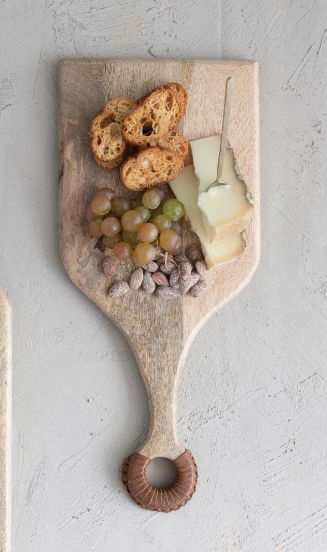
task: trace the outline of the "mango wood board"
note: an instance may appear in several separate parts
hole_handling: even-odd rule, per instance
[[[162,511],[170,511],[184,504],[183,498],[173,504],[153,490],[149,504],[142,493],[135,499],[128,473],[136,461],[139,471],[142,490],[147,484],[145,476],[145,458],[149,462],[153,457],[163,456],[177,463],[184,460],[192,473],[193,494],[196,483],[195,464],[193,458],[178,441],[176,431],[176,412],[178,385],[182,367],[190,345],[201,326],[216,312],[235,297],[249,282],[258,265],[260,252],[259,143],[259,116],[258,63],[253,61],[207,61],[66,59],[60,62],[59,143],[59,208],[60,252],[63,263],[71,279],[121,330],[131,346],[147,389],[150,409],[150,427],[147,440],[136,454],[129,458],[123,469],[123,480],[133,499],[142,507]],[[108,186],[118,194],[134,198],[137,194],[127,191],[120,182],[119,169],[107,171],[100,168],[93,160],[88,132],[92,116],[111,98],[122,96],[135,100],[160,85],[171,81],[182,83],[189,95],[187,111],[179,127],[189,141],[221,132],[225,83],[228,76],[234,76],[229,136],[238,164],[254,200],[254,213],[247,231],[247,248],[237,260],[210,270],[207,291],[200,297],[182,296],[174,301],[164,301],[140,291],[133,291],[118,299],[108,299],[109,283],[102,271],[103,254],[94,247],[94,240],[90,240],[84,218],[85,205],[91,201],[97,188]],[[122,263],[113,281],[126,279],[132,268],[132,262]],[[184,222],[183,247],[191,243],[197,243],[197,239]],[[183,481],[181,485],[181,496],[187,495]]]
[[[10,552],[11,546],[11,430],[12,388],[12,331],[11,306],[1,287],[0,288],[0,552]]]

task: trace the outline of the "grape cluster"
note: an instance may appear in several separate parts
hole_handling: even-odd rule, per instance
[[[89,226],[90,237],[101,238],[105,248],[111,249],[115,258],[120,261],[124,261],[132,257],[135,264],[141,266],[148,264],[159,254],[169,253],[176,254],[182,249],[182,219],[185,213],[184,205],[176,199],[169,199],[164,202],[165,192],[161,187],[155,187],[144,192],[142,198],[130,201],[123,197],[114,196],[113,192],[108,188],[99,189],[91,203],[86,206],[85,216]]]

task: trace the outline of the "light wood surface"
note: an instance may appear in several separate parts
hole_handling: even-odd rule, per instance
[[[260,252],[259,157],[259,122],[258,63],[250,61],[198,61],[90,60],[62,60],[60,68],[59,139],[59,208],[60,252],[63,263],[71,279],[124,333],[134,353],[148,392],[150,408],[150,428],[147,440],[138,452],[149,457],[163,456],[175,460],[186,450],[178,442],[176,431],[176,411],[178,387],[182,366],[191,343],[199,329],[210,317],[238,294],[249,282],[258,265]],[[133,99],[143,96],[157,86],[170,81],[180,82],[189,94],[188,110],[179,127],[189,141],[221,132],[225,83],[228,76],[233,76],[233,103],[231,111],[229,138],[239,165],[254,200],[254,213],[247,232],[247,248],[240,258],[229,264],[212,269],[209,274],[207,291],[202,297],[195,299],[189,296],[181,297],[173,302],[166,302],[141,292],[130,292],[121,299],[108,300],[108,283],[101,270],[102,254],[95,249],[87,234],[84,218],[85,204],[91,200],[97,187],[109,186],[122,195],[133,197],[120,183],[118,170],[106,171],[98,167],[92,158],[88,130],[92,116],[112,97],[123,96]],[[123,264],[115,280],[126,278],[131,266]],[[194,241],[194,235],[186,230],[183,237],[185,246]]]
[[[12,335],[11,306],[1,287],[0,288],[0,552],[10,552],[11,546],[11,412],[12,390]]]

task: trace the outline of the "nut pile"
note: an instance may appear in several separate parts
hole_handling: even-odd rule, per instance
[[[134,270],[130,277],[129,282],[124,281],[120,281],[113,284],[109,291],[109,297],[114,298],[123,297],[130,289],[134,290],[141,289],[146,293],[153,294],[160,299],[171,300],[188,293],[193,297],[199,297],[205,291],[207,286],[206,278],[207,268],[201,250],[194,246],[190,246],[187,250],[186,255],[178,254],[174,256],[171,254],[167,254]],[[103,262],[103,269],[106,276],[110,279],[115,273],[116,261],[106,256]]]

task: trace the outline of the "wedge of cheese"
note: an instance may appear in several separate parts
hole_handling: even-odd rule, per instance
[[[176,197],[179,200],[185,205],[186,216],[189,221],[193,231],[197,234],[200,240],[206,263],[208,268],[231,261],[240,255],[244,250],[246,245],[241,233],[235,234],[228,239],[224,239],[216,243],[210,243],[206,230],[203,223],[201,211],[198,206],[198,189],[197,182],[193,165],[185,167],[183,171],[174,181],[170,182],[170,186]]]
[[[235,169],[235,159],[231,148],[227,148],[225,156],[222,178],[226,184],[215,187],[207,191],[207,189],[216,179],[221,136],[218,135],[190,142],[193,158],[198,188],[198,205],[201,211],[204,225],[211,243],[227,238],[244,230],[250,220],[253,209],[252,199],[247,190],[245,183],[239,177]]]

